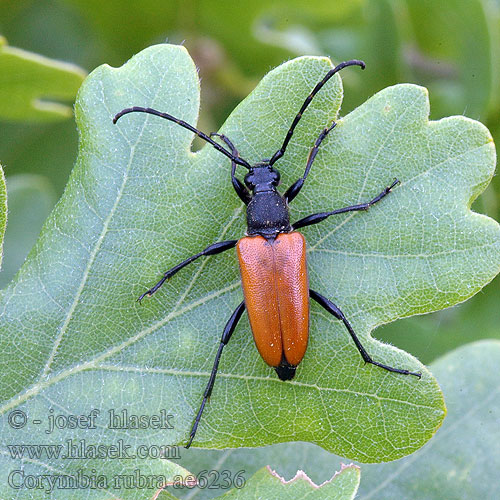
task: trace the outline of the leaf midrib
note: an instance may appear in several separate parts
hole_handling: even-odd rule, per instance
[[[436,407],[418,404],[413,402],[386,397],[381,396],[375,393],[367,393],[343,388],[343,389],[332,387],[323,387],[316,384],[301,382],[294,379],[287,382],[288,385],[310,389],[314,389],[320,392],[333,392],[343,394],[349,394],[371,398],[379,401],[388,402],[402,403],[408,406],[436,411]],[[139,372],[142,374],[162,374],[179,376],[204,377],[209,378],[211,371],[187,371],[175,369],[157,368],[148,368],[129,366],[121,366],[102,364],[94,366],[95,368],[110,371],[121,372]],[[279,378],[272,376],[245,375],[233,373],[225,373],[219,370],[216,377],[221,378],[235,379],[247,381],[269,382],[280,384],[284,383]],[[438,413],[443,413],[440,409]]]

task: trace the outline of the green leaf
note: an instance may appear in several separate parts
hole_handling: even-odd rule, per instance
[[[447,402],[448,414],[442,426],[428,445],[410,456],[389,464],[362,465],[360,490],[356,498],[360,500],[399,500],[403,498],[412,498],[424,500],[498,498],[498,481],[494,480],[500,467],[500,432],[498,426],[498,418],[500,414],[500,400],[498,396],[500,381],[497,368],[500,362],[500,341],[481,341],[461,347],[432,363],[430,367],[440,382]],[[199,450],[195,453],[184,454],[180,463],[192,471],[201,471],[216,464],[219,471],[234,474],[239,470],[244,470],[248,476],[266,464],[270,464],[280,475],[290,478],[299,467],[316,483],[327,480],[330,476],[330,471],[343,460],[309,443],[287,443],[263,448],[214,451]],[[211,497],[216,491],[208,492],[204,490],[196,494],[196,500]]]
[[[226,470],[202,471],[196,477],[198,485],[190,487],[198,489],[185,491],[163,490],[159,498],[161,500],[181,498],[186,496],[182,493],[187,493],[187,498],[208,494],[212,497],[217,488],[224,489],[224,484],[234,486],[231,490],[216,498],[233,499],[258,499],[265,498],[269,500],[278,499],[283,500],[300,498],[338,500],[352,500],[355,496],[360,482],[360,468],[352,464],[346,466],[342,464],[340,471],[335,473],[331,478],[318,485],[313,482],[302,470],[297,471],[293,478],[286,480],[269,467],[264,467],[256,472],[250,479],[246,479],[245,470],[236,471],[230,473]]]
[[[377,330],[376,336],[385,342],[396,343],[399,347],[409,351],[425,363],[430,363],[439,357],[456,348],[474,341],[485,339],[500,339],[500,332],[498,328],[498,320],[495,313],[497,306],[500,302],[500,281],[498,277],[478,294],[463,304],[423,317],[411,317],[399,322],[388,324]]]
[[[7,194],[4,173],[0,164],[0,270],[2,265],[3,255],[3,244],[6,227],[7,221]]]
[[[449,413],[445,423],[431,442],[423,449],[389,467],[384,465],[376,465],[363,468],[362,492],[359,496],[360,500],[376,499],[393,500],[408,497],[423,500],[497,498],[500,490],[496,479],[500,464],[500,430],[498,424],[500,412],[500,378],[498,374],[500,359],[500,341],[481,341],[461,347],[437,360],[431,367],[439,380],[446,398]]]
[[[4,245],[5,249],[5,257],[2,272],[0,276],[0,287],[4,287],[9,282],[20,267],[37,238],[43,223],[48,215],[56,200],[53,188],[45,177],[37,175],[20,174],[11,176],[7,179],[9,199],[9,221],[6,232]]]
[[[0,118],[9,120],[22,121],[30,120],[35,121],[51,121],[64,119],[70,117],[72,113],[70,107],[57,101],[73,100],[86,74],[83,70],[75,65],[50,59],[43,56],[8,46],[5,38],[0,37]]]
[[[141,306],[134,300],[158,279],[164,270],[215,241],[244,235],[244,211],[229,182],[229,162],[209,146],[194,154],[189,151],[192,133],[152,116],[128,115],[113,126],[113,114],[130,105],[154,106],[196,124],[200,90],[195,67],[184,48],[164,45],[148,48],[121,68],[100,67],[86,80],[77,99],[76,114],[81,134],[79,158],[63,197],[47,221],[37,243],[14,282],[1,294],[0,393],[2,400],[2,442],[39,443],[43,437],[30,422],[37,417],[46,423],[50,411],[86,416],[93,408],[101,409],[101,428],[87,435],[104,444],[116,442],[116,435],[104,425],[108,409],[127,409],[131,415],[155,415],[163,408],[174,417],[174,429],[127,431],[127,439],[147,445],[184,443],[207,383],[223,325],[241,299],[236,259],[231,252],[192,265]],[[419,86],[403,85],[384,90],[341,121],[322,148],[307,183],[292,207],[293,221],[313,211],[332,209],[372,198],[397,176],[403,184],[368,213],[350,214],[304,230],[309,240],[310,285],[336,302],[343,309],[370,354],[380,362],[423,372],[422,381],[365,365],[344,328],[313,304],[310,347],[294,381],[282,383],[257,355],[246,319],[241,322],[222,358],[218,380],[194,444],[203,447],[256,446],[288,440],[308,440],[343,455],[366,461],[392,460],[417,450],[432,436],[444,417],[443,399],[434,377],[411,355],[372,339],[369,334],[376,324],[446,306],[469,297],[496,274],[499,264],[499,230],[494,222],[467,209],[492,176],[495,156],[490,136],[482,125],[462,117],[429,123],[427,95]],[[267,75],[255,91],[235,111],[223,128],[249,162],[268,157],[279,147],[300,103],[331,66],[327,59],[307,57],[288,62]],[[340,77],[335,79],[313,100],[279,166],[286,186],[302,174],[308,153],[318,134],[336,116],[341,99]],[[20,430],[9,428],[5,418],[15,409],[29,414],[30,425]],[[56,429],[50,437],[57,444],[82,437],[83,430]],[[75,463],[47,460],[29,467],[75,470]],[[8,473],[10,461],[6,459],[1,471]]]
[[[277,499],[282,500],[302,498],[307,498],[313,500],[352,500],[356,494],[359,484],[360,475],[358,466],[345,466],[328,481],[320,485],[314,484],[304,472],[299,471],[293,479],[286,481],[269,468],[264,468],[259,471],[240,489],[234,489],[218,498],[239,500],[264,498],[271,500]]]

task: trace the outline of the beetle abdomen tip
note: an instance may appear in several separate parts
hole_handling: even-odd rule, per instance
[[[290,364],[281,362],[283,363],[276,367],[275,366],[275,370],[280,380],[284,381],[293,379],[295,375],[296,370],[296,366],[288,365]]]

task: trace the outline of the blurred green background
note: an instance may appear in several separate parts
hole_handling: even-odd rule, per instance
[[[287,59],[304,54],[328,55],[336,62],[355,57],[368,63],[364,73],[347,72],[343,74],[345,93],[342,115],[347,113],[383,87],[397,83],[410,82],[426,86],[430,92],[432,120],[459,113],[487,124],[498,145],[500,138],[500,2],[496,0],[362,0],[318,2],[257,0],[240,2],[146,0],[138,2],[83,0],[0,0],[0,32],[10,46],[77,65],[88,72],[103,63],[119,66],[144,47],[161,42],[184,43],[199,68],[202,82],[202,106],[198,126],[205,131],[217,130],[237,103],[246,96],[267,71]],[[70,113],[56,115],[31,113],[7,109],[11,95],[5,92],[0,97],[0,161],[6,172],[9,197],[9,222],[5,244],[4,268],[0,278],[1,287],[13,277],[36,238],[46,216],[62,192],[76,157],[78,136],[74,121]],[[467,303],[438,313],[406,319],[376,329],[375,336],[409,351],[427,363],[460,344],[483,338],[500,338],[498,305],[500,298],[500,280],[496,280]],[[474,205],[475,210],[498,219],[500,205],[499,182],[497,177]],[[45,98],[71,104],[82,73],[68,66],[69,75],[63,89],[40,91]],[[0,86],[15,88],[22,80],[12,64],[0,57]],[[31,79],[42,86],[46,81],[37,74]]]

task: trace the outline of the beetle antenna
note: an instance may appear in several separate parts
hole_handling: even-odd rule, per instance
[[[363,69],[365,69],[365,63],[360,60],[350,60],[339,64],[330,70],[321,81],[317,84],[313,90],[305,100],[297,115],[296,115],[281,147],[273,156],[268,164],[272,165],[280,158],[284,155],[285,151],[297,125],[301,119],[302,115],[310,103],[313,98],[332,76],[341,70],[346,67],[355,65],[359,66]]]
[[[125,108],[114,116],[113,123],[116,124],[119,119],[126,114],[134,112],[140,112],[155,115],[173,122],[187,129],[196,134],[196,135],[210,144],[217,150],[226,156],[234,162],[249,169],[251,168],[250,164],[242,158],[234,155],[212,139],[210,137],[186,122],[166,113],[161,112],[151,108],[137,107]]]

